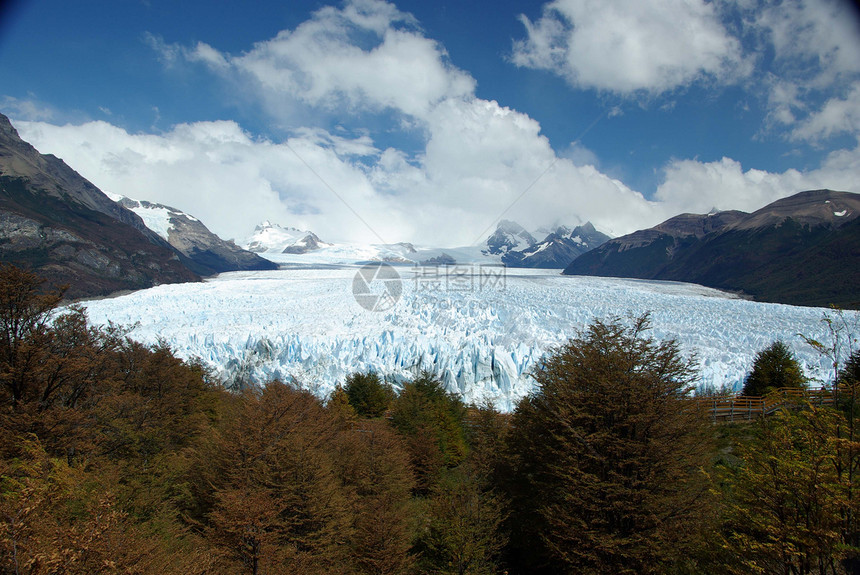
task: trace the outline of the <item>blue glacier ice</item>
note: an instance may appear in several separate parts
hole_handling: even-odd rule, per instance
[[[594,320],[651,314],[653,338],[676,338],[686,356],[694,354],[700,367],[700,385],[740,387],[756,353],[778,338],[789,344],[810,377],[825,381],[832,377],[829,359],[820,357],[798,334],[829,342],[826,327],[821,320],[829,310],[752,302],[697,285],[665,282],[562,276],[553,271],[508,269],[502,281],[429,287],[413,267],[401,266],[402,296],[391,310],[370,312],[356,302],[351,291],[357,266],[345,266],[320,269],[303,268],[261,272],[230,272],[201,283],[164,285],[118,297],[84,303],[92,322],[102,325],[109,321],[135,327],[130,336],[147,344],[165,340],[181,358],[198,358],[226,382],[243,380],[262,383],[274,378],[293,380],[324,397],[351,372],[374,369],[396,385],[426,368],[440,375],[448,389],[471,402],[491,401],[507,411],[534,387],[530,372],[547,352],[567,341]],[[853,331],[860,321],[856,312],[846,312],[844,318]]]

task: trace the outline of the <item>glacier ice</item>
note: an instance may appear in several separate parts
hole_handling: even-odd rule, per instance
[[[447,388],[471,402],[491,401],[507,411],[534,386],[529,374],[543,355],[563,343],[594,320],[651,313],[653,338],[676,338],[685,354],[695,354],[700,367],[700,385],[729,386],[739,389],[756,353],[779,337],[796,353],[809,376],[827,381],[830,361],[818,356],[798,334],[828,342],[828,333],[822,319],[828,310],[752,302],[693,284],[558,275],[550,270],[507,269],[502,281],[425,284],[426,273],[408,266],[397,267],[402,279],[402,296],[393,309],[383,312],[369,312],[356,302],[351,291],[358,266],[325,267],[225,273],[202,283],[164,285],[113,298],[84,303],[92,322],[136,325],[130,336],[147,344],[165,340],[181,358],[199,358],[225,381],[243,379],[259,382],[293,379],[323,397],[355,370],[376,370],[397,385],[425,368],[441,375]],[[846,311],[846,319],[856,330],[860,315]]]

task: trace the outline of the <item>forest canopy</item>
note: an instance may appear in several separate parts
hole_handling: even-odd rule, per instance
[[[855,430],[858,352],[837,360],[833,402],[823,406],[798,403],[776,416],[748,423],[715,425],[689,393],[698,381],[695,362],[681,354],[676,342],[651,338],[648,316],[597,321],[539,362],[533,391],[508,415],[489,406],[466,405],[429,371],[393,386],[380,374],[355,372],[326,400],[315,397],[298,381],[274,381],[229,392],[198,363],[180,360],[164,345],[147,346],[133,341],[122,326],[93,327],[78,306],[59,307],[64,295],[25,270],[2,265],[0,277],[0,574],[155,573],[207,574],[420,573],[858,573],[860,552],[857,486],[860,448]]]

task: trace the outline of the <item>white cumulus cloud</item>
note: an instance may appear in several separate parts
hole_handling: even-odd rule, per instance
[[[792,133],[792,138],[796,140],[805,140],[816,141],[842,134],[847,134],[860,137],[860,80],[853,85],[846,98],[832,98],[827,100],[820,110],[815,111],[796,126]]]
[[[657,94],[687,85],[706,77],[725,79],[734,78],[749,71],[742,55],[740,43],[725,30],[713,4],[698,0],[640,0],[633,2],[622,0],[556,0],[545,5],[541,17],[535,22],[521,16],[528,37],[514,43],[512,59],[516,65],[549,70],[565,78],[574,87],[609,91],[629,95],[639,92]]]
[[[804,190],[829,188],[834,190],[860,193],[860,185],[856,177],[860,170],[860,148],[850,150],[842,150],[829,154],[822,166],[814,170],[804,171],[790,169],[780,173],[770,172],[751,168],[745,170],[739,161],[726,157],[714,162],[702,162],[695,160],[674,160],[664,168],[664,178],[655,195],[655,201],[678,212],[705,213],[712,209],[754,211],[776,200]]]
[[[38,122],[15,122],[22,136],[44,153],[56,154],[106,192],[167,204],[197,216],[222,237],[240,239],[248,235],[255,224],[266,219],[313,230],[328,239],[379,242],[409,241],[442,246],[467,245],[483,239],[502,214],[534,227],[552,222],[575,223],[589,219],[603,229],[623,234],[671,215],[662,208],[590,166],[576,166],[572,161],[556,156],[534,119],[490,101],[449,99],[433,109],[425,152],[413,157],[397,149],[378,150],[367,135],[349,138],[317,128],[303,129],[281,143],[253,138],[233,122],[205,122],[178,125],[164,134],[133,134],[103,121],[61,126]]]
[[[398,10],[393,4],[379,0],[353,0],[340,8],[324,7],[294,29],[281,31],[273,38],[257,43],[245,53],[234,55],[223,53],[208,44],[200,43],[190,49],[154,40],[150,41],[165,62],[174,62],[180,53],[189,61],[203,63],[219,73],[229,75],[252,87],[277,117],[293,101],[324,108],[344,107],[353,109],[392,110],[422,119],[436,103],[448,97],[467,96],[473,93],[476,83],[471,76],[451,64],[443,47],[422,34],[411,15]]]
[[[148,38],[167,66],[181,61],[205,66],[235,86],[251,86],[250,93],[278,119],[297,102],[313,111],[341,110],[360,119],[363,113],[381,114],[388,130],[409,132],[410,150],[379,145],[367,129],[318,123],[313,115],[297,115],[281,140],[254,137],[233,120],[180,124],[163,133],[132,133],[106,122],[55,125],[44,121],[14,121],[22,136],[44,153],[54,153],[105,191],[174,206],[196,216],[222,237],[242,240],[263,219],[315,231],[325,240],[412,242],[443,246],[466,245],[484,239],[501,216],[531,227],[592,221],[598,228],[619,235],[653,225],[682,211],[704,212],[713,208],[754,210],[775,199],[820,186],[858,192],[859,149],[832,152],[818,170],[772,173],[743,167],[731,157],[709,163],[684,158],[669,162],[653,200],[600,171],[597,157],[577,142],[562,154],[555,151],[536,120],[523,113],[475,95],[475,79],[449,62],[443,46],[423,35],[412,16],[381,0],[353,0],[337,8],[323,7],[304,22],[235,55],[206,44],[184,47]],[[745,71],[745,60],[715,14],[715,4],[694,0],[624,2],[581,0],[556,0],[536,23],[525,21],[530,34],[515,53],[521,64],[551,68],[578,85],[624,93],[668,91],[705,77],[726,78]],[[799,138],[825,138],[856,122],[856,89],[822,107],[820,113],[805,112],[796,129]],[[786,123],[804,106],[803,91],[789,81],[774,100],[782,103]]]
[[[842,0],[786,0],[777,4],[765,2],[756,2],[748,27],[761,38],[763,51],[772,51],[774,58],[767,73],[763,73],[761,83],[767,89],[769,110],[768,127],[784,127],[789,139],[797,141],[806,140],[815,143],[833,136],[845,133],[860,137],[857,86],[860,80],[860,23],[849,2]]]
[[[843,76],[860,73],[860,60],[857,56],[860,45],[860,25],[848,1],[842,0],[785,0],[778,3],[764,2],[762,6],[756,6],[755,26],[766,35],[783,72],[801,75],[806,83],[818,87],[828,86]]]

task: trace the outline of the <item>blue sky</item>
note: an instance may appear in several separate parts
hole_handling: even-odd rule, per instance
[[[263,219],[316,231],[324,239],[459,245],[475,243],[501,216],[534,228],[588,221],[615,235],[652,225],[682,211],[705,212],[712,208],[754,210],[777,198],[820,186],[860,193],[860,23],[851,3],[843,0],[638,0],[557,0],[553,2],[438,2],[359,0],[338,3],[99,0],[17,0],[0,12],[0,109],[39,151],[56,154],[106,191],[169,204],[198,216],[221,236],[242,239]]]

